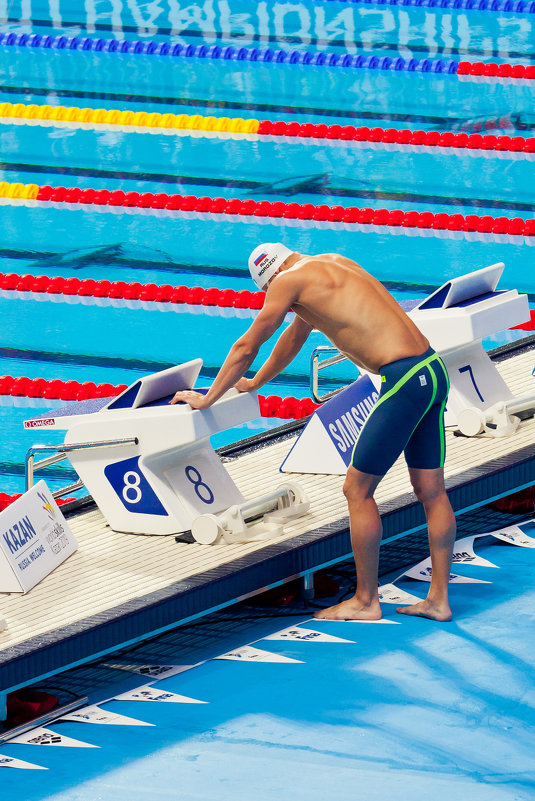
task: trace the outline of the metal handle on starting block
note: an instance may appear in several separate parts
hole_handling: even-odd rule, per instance
[[[318,346],[312,351],[311,358],[310,387],[311,393],[316,403],[323,403],[341,392],[345,387],[338,389],[319,395],[319,372],[326,368],[347,360],[346,356],[340,353],[338,349],[332,346]],[[331,352],[333,355],[320,362],[320,356]]]
[[[25,466],[25,491],[27,491],[33,486],[34,480],[34,473],[37,468],[42,468],[59,462],[67,458],[68,453],[77,451],[113,447],[117,447],[135,444],[138,444],[138,437],[129,438],[99,441],[94,441],[66,444],[60,444],[34,445],[27,452]],[[84,483],[81,480],[75,483],[55,491],[52,495],[56,498],[67,492],[74,491],[83,487]],[[49,450],[54,454],[35,463],[35,454],[42,452],[49,452]]]

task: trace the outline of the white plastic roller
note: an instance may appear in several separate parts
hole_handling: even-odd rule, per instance
[[[222,513],[201,515],[192,522],[191,531],[194,538],[199,544],[212,545],[223,539],[228,544],[270,539],[283,534],[284,524],[308,512],[310,503],[302,486],[298,482],[289,481],[281,485],[273,492],[230,507]]]
[[[500,401],[485,409],[470,406],[463,409],[458,413],[457,423],[462,434],[471,437],[484,433],[490,436],[499,437],[508,436],[515,432],[520,422],[520,418],[516,414],[535,408],[535,394],[532,393],[505,401]]]

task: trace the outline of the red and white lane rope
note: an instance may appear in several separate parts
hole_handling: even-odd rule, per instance
[[[47,380],[43,378],[31,378],[24,376],[14,377],[4,374],[0,379],[0,396],[24,397],[68,401],[79,401],[96,398],[109,398],[117,396],[127,388],[127,384],[113,385],[109,383],[80,382],[73,380],[64,381],[60,379]],[[284,397],[274,395],[264,396],[259,394],[260,416],[264,417],[286,419],[300,419],[311,414],[319,405],[314,403],[310,398],[299,399],[292,396]]]
[[[431,236],[461,239],[535,244],[535,219],[531,219],[440,213],[335,206],[263,201],[202,197],[161,193],[141,193],[118,190],[72,188],[2,183],[0,187],[0,200],[2,204],[26,205],[31,207],[48,206],[73,210],[93,209],[118,213],[122,208],[126,212],[204,219],[226,219],[248,223],[269,222],[298,226],[326,228],[353,231]]]
[[[22,494],[20,493],[11,494],[0,492],[0,512],[6,508],[12,503],[20,498]],[[67,498],[55,498],[57,504],[60,505],[68,503],[72,501],[77,500],[75,497],[71,497]]]
[[[41,299],[47,296],[63,296],[66,300],[87,298],[131,301],[178,306],[186,306],[217,307],[221,309],[248,310],[257,311],[263,307],[265,292],[241,290],[179,286],[174,286],[167,284],[159,285],[152,283],[146,283],[87,279],[79,279],[75,277],[19,275],[14,273],[0,274],[0,289],[5,294],[11,293],[23,296],[35,296]]]

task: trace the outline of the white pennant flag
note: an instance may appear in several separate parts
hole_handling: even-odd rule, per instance
[[[477,536],[471,536],[455,541],[452,559],[452,563],[457,564],[470,564],[480,566],[490,567],[498,569],[498,566],[486,559],[476,554],[474,550],[474,541]]]
[[[31,770],[48,770],[48,768],[23,761],[23,760],[5,756],[0,754],[0,767],[4,767],[24,769]]]
[[[270,652],[249,646],[244,646],[214,658],[219,660],[242,661],[269,662],[272,663],[303,663],[302,661],[290,658],[276,653]]]
[[[190,669],[195,665],[145,665],[121,663],[103,663],[108,667],[136,673],[151,678],[165,679]]]
[[[180,695],[175,693],[162,690],[149,685],[145,685],[134,690],[128,691],[115,697],[115,700],[136,701],[182,703],[203,704],[207,702]]]
[[[380,602],[385,603],[400,604],[414,604],[422,601],[424,599],[413,595],[399,588],[395,584],[391,583],[379,587],[378,591]]]
[[[298,628],[290,627],[274,633],[263,638],[264,640],[277,641],[283,641],[288,640],[314,642],[324,642],[353,643],[355,642],[318,631],[304,628]]]
[[[343,621],[343,622],[351,624],[385,624],[400,625],[400,621],[393,620],[384,618],[381,618],[377,620],[357,619],[351,619]]]
[[[524,533],[520,526],[516,525],[514,525],[491,532],[489,532],[489,535],[513,545],[528,548],[535,548],[535,538],[531,537]],[[529,523],[533,521],[525,521]]]
[[[427,582],[431,582],[432,575],[431,558],[424,560],[401,575],[414,579]],[[449,584],[472,583],[493,583],[491,582],[467,577],[451,573],[449,575]]]
[[[96,705],[92,705],[66,715],[61,717],[60,720],[80,722],[105,725],[121,725],[144,726],[154,726],[155,724],[145,722],[102,709]]]
[[[80,748],[98,748],[99,746],[94,745],[74,739],[58,733],[57,732],[40,726],[39,728],[23,734],[9,741],[13,743],[44,746],[75,747]]]

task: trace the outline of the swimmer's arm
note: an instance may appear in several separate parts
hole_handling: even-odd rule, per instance
[[[241,391],[255,391],[270,381],[278,375],[287,367],[300,351],[304,343],[313,329],[313,327],[296,315],[293,321],[284,331],[279,338],[271,354],[265,363],[256,374],[253,379],[241,379],[236,386]]]
[[[269,289],[262,309],[248,330],[235,342],[216,377],[209,391],[205,396],[190,391],[176,393],[170,404],[185,401],[195,409],[207,409],[233,387],[249,368],[254,360],[262,344],[272,336],[282,323],[297,294],[293,281],[281,280],[286,277],[281,276]]]

